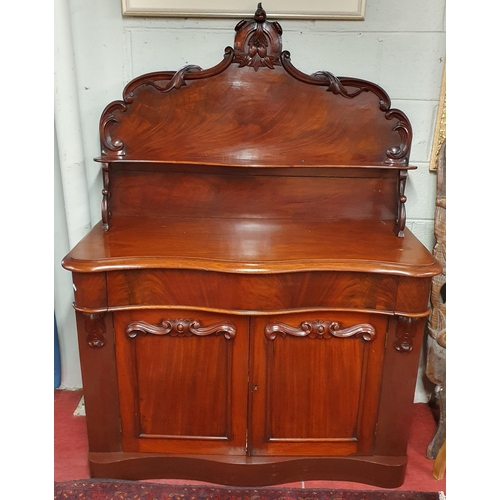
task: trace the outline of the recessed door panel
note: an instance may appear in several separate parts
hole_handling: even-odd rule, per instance
[[[253,345],[251,386],[252,430],[250,445],[252,455],[345,455],[369,452],[373,443],[387,323],[387,319],[384,315],[335,312],[322,312],[257,318],[253,321],[252,334]]]
[[[124,451],[188,453],[243,453],[245,448],[247,401],[248,320],[241,317],[221,316],[198,311],[136,311],[115,313],[116,344],[121,401],[120,400]]]

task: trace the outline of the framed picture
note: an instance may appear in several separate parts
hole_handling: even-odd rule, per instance
[[[148,0],[122,0],[122,11],[125,16],[185,17],[249,18],[254,15],[258,2],[249,0]],[[365,0],[306,0],[268,0],[261,3],[270,19],[324,19],[363,20],[365,11]]]
[[[430,170],[438,171],[437,170],[438,159],[441,146],[446,138],[446,67],[444,67],[443,72],[440,95],[437,112],[436,122],[434,132],[430,162]]]

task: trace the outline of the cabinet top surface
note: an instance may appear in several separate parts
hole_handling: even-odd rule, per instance
[[[424,277],[439,274],[439,265],[428,251],[409,230],[405,230],[405,238],[399,238],[394,235],[391,221],[380,221],[378,225],[370,221],[317,221],[278,219],[168,218],[150,218],[124,217],[116,221],[112,231],[103,231],[99,223],[65,258],[62,263],[65,268],[77,272],[92,272],[146,268],[195,269],[234,273],[251,274],[311,271],[342,271],[367,272]]]

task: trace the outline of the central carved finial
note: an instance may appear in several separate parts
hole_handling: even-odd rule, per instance
[[[256,22],[258,22],[262,23],[262,22],[266,21],[266,11],[262,8],[262,4],[263,3],[259,2],[257,8],[256,13],[255,11],[254,18]]]
[[[271,23],[267,21],[267,14],[259,2],[253,21],[247,20],[243,20],[238,23],[235,28],[236,33],[234,46],[235,50],[235,61],[239,63],[240,67],[247,66],[253,67],[256,71],[261,67],[265,66],[271,69],[276,65],[281,65],[280,56],[282,48],[281,39],[282,29],[278,22]]]

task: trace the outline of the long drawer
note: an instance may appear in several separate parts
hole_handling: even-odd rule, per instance
[[[379,274],[344,272],[304,272],[273,274],[234,274],[209,271],[145,269],[139,270],[114,271],[107,273],[108,305],[109,309],[117,309],[133,307],[189,307],[216,310],[239,311],[243,313],[330,308],[347,310],[392,312],[395,306],[398,283],[398,277]]]

